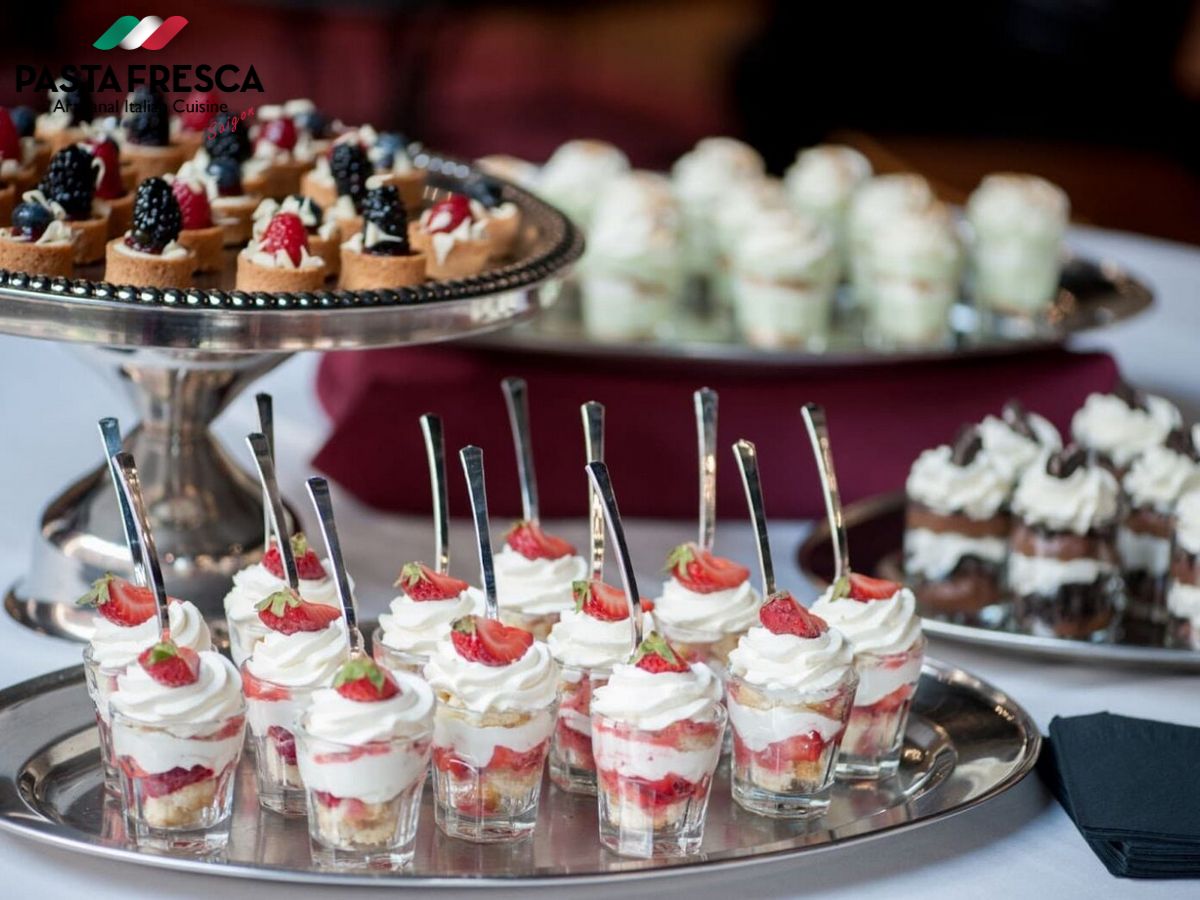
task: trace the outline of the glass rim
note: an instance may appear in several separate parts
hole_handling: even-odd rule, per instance
[[[624,664],[624,660],[619,660],[607,666],[602,665],[590,666],[571,664],[564,662],[551,654],[555,661],[559,666],[560,674],[568,670],[584,673],[590,676],[594,674],[601,674],[611,677],[613,669],[616,665]]]
[[[730,671],[726,677],[726,695],[728,691],[728,682],[734,682],[744,684],[760,692],[770,695],[790,694],[796,696],[833,696],[845,690],[851,684],[856,686],[862,680],[852,661],[841,677],[832,686],[818,690],[806,689],[798,687],[765,685],[757,682],[751,681]]]
[[[923,649],[928,643],[926,634],[922,630],[916,639],[906,648],[902,650],[884,654],[868,650],[856,651],[854,655],[856,663],[860,657],[868,657],[882,660],[889,659],[901,656],[906,656],[914,654],[918,648]]]
[[[514,713],[523,714],[531,718],[540,714],[547,713],[556,714],[560,705],[557,692],[548,704],[534,709],[489,709],[480,711],[467,707],[441,701],[435,688],[434,692],[435,702],[434,715],[435,719],[444,711],[452,715],[479,719],[491,715],[501,716]],[[496,725],[483,727],[496,728],[508,727]]]
[[[245,720],[248,716],[248,705],[243,695],[240,707],[236,712],[231,713],[224,718],[165,722],[146,722],[119,711],[110,698],[107,709],[111,724],[115,725],[118,721],[140,728],[167,731],[176,728],[200,729],[206,726],[212,726],[216,728],[227,725],[232,720],[238,718]]]
[[[251,677],[256,681],[286,690],[293,695],[311,693],[331,685],[321,684],[309,686],[303,685],[294,686],[281,683],[262,677],[250,672]],[[236,667],[240,676],[248,672],[249,657]],[[263,702],[282,702],[280,701],[259,701]]]
[[[429,661],[431,654],[418,653],[411,650],[407,650],[394,647],[386,642],[383,638],[384,632],[383,626],[377,624],[371,633],[371,644],[373,653],[376,648],[381,648],[387,652],[394,655],[408,658],[416,662],[424,663]]]
[[[592,710],[591,719],[599,719],[627,726],[630,730],[648,734],[659,734],[681,722],[688,721],[695,721],[705,724],[713,723],[723,726],[728,722],[729,715],[722,699],[713,703],[713,715],[711,719],[698,720],[693,717],[687,717],[674,720],[661,728],[653,729],[645,728],[625,720],[607,716],[600,712]]]
[[[298,718],[291,729],[293,735],[304,739],[342,749],[352,751],[371,744],[386,744],[390,745],[409,744],[414,744],[427,739],[432,743],[433,736],[432,709],[430,716],[431,720],[428,727],[415,734],[407,735],[401,735],[360,743],[348,743],[314,734],[306,727],[307,711]]]

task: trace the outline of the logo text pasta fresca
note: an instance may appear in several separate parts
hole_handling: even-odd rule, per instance
[[[164,20],[156,16],[147,16],[140,19],[129,14],[118,18],[93,44],[96,49],[107,51],[119,47],[126,50],[142,49],[155,51],[164,48],[188,24],[188,20],[181,16],[171,16]]]

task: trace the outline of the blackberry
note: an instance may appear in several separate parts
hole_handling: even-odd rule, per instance
[[[236,159],[229,157],[216,156],[211,158],[206,171],[214,178],[219,196],[239,196],[243,194],[240,163]]]
[[[25,106],[17,106],[10,109],[10,116],[19,136],[22,137],[30,137],[34,135],[36,119],[36,115],[32,108]]]
[[[15,209],[12,215],[12,230],[15,235],[23,236],[35,241],[43,234],[53,219],[53,215],[50,210],[38,203],[22,202]]]
[[[204,145],[206,150],[211,158],[230,158],[242,163],[251,156],[253,150],[245,124],[237,115],[227,112],[219,112],[211,121],[205,134]]]
[[[488,209],[494,209],[503,202],[502,192],[503,188],[501,183],[495,179],[485,175],[477,175],[470,178],[463,184],[462,191],[471,199],[477,201]]]
[[[394,185],[386,185],[367,192],[361,206],[365,229],[366,225],[373,225],[384,233],[396,239],[380,241],[370,246],[364,245],[364,252],[379,255],[410,255],[411,251],[408,240],[408,224],[407,213],[397,189]]]
[[[357,210],[361,205],[366,192],[366,182],[373,172],[373,167],[363,147],[355,142],[345,142],[334,145],[330,159],[330,167],[339,195],[349,195]]]
[[[182,227],[182,212],[169,184],[162,178],[154,177],[144,181],[138,186],[133,208],[131,233],[125,239],[126,244],[136,250],[151,253],[160,253],[170,241],[177,239]]]
[[[331,120],[327,115],[319,110],[313,109],[301,113],[293,119],[297,127],[306,131],[314,138],[326,138],[330,136],[331,128]]]
[[[74,144],[66,147],[54,155],[39,188],[47,198],[61,205],[69,218],[75,220],[86,219],[92,217],[92,203],[95,191],[95,180],[94,157],[82,145]]]
[[[170,143],[169,112],[168,105],[163,95],[145,86],[140,86],[134,92],[129,104],[137,110],[123,121],[129,141],[135,144],[150,146],[166,146]]]

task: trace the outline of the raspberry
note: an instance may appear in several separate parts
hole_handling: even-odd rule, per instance
[[[273,217],[262,234],[259,244],[262,250],[269,253],[274,253],[280,250],[284,251],[295,266],[300,266],[303,256],[303,251],[308,249],[307,233],[300,218],[293,213],[279,213]]]

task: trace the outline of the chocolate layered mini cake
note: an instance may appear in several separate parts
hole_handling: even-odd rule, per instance
[[[913,465],[906,484],[907,502],[904,554],[906,576],[917,597],[922,614],[958,622],[997,622],[1003,615],[1002,586],[1010,523],[1007,507],[1013,480],[991,461],[978,429],[970,425],[961,432],[953,447],[944,445],[923,452]]]
[[[1020,629],[1033,634],[1081,639],[1101,638],[1114,622],[1121,598],[1115,531],[1121,514],[1120,492],[1116,479],[1108,469],[1091,460],[1082,448],[1070,446],[1047,457],[1044,464],[1030,467],[1021,478],[1011,503],[1014,515],[1008,566],[1008,586],[1013,599],[1013,619]]]
[[[1200,651],[1200,491],[1192,491],[1180,497],[1173,520],[1174,535],[1167,600],[1169,616],[1169,632],[1172,644]]]
[[[1111,394],[1091,394],[1072,418],[1071,429],[1075,443],[1085,449],[1096,453],[1100,462],[1108,466],[1119,478],[1124,475],[1135,458],[1150,447],[1162,444],[1171,431],[1181,426],[1182,420],[1178,409],[1166,399],[1146,394],[1121,383]]]
[[[1177,501],[1186,493],[1200,488],[1200,469],[1197,465],[1197,454],[1190,433],[1177,429],[1169,436],[1165,445],[1152,447],[1136,458],[1122,481],[1128,504],[1126,516],[1118,530],[1117,547],[1129,600],[1126,617],[1161,624],[1167,620],[1166,596],[1167,580],[1171,562],[1172,515]]]

